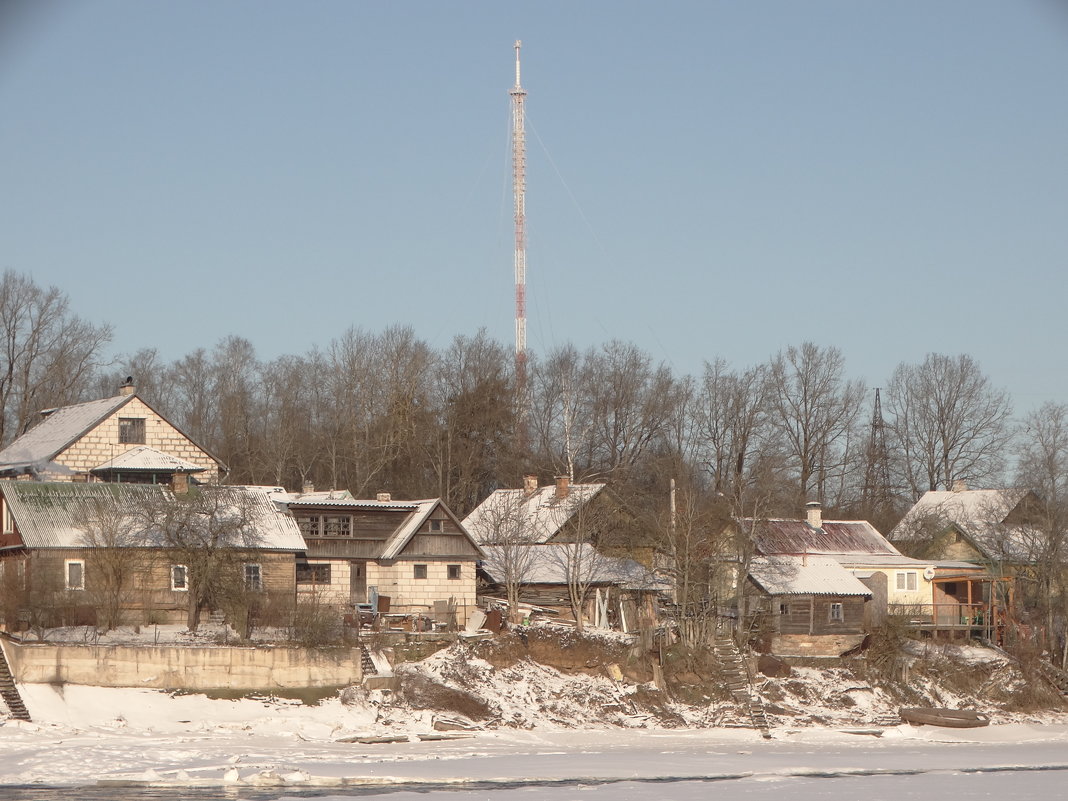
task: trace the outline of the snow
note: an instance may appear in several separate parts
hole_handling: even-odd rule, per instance
[[[476,732],[436,732],[434,721],[461,716],[418,707],[388,691],[351,688],[313,705],[274,696],[228,700],[145,689],[29,684],[19,686],[34,723],[0,718],[0,797],[12,786],[105,788],[122,783],[180,788],[271,788],[276,798],[292,797],[309,788],[325,794],[380,787],[395,799],[448,792],[450,797],[500,798],[523,792],[523,799],[706,799],[711,781],[729,797],[764,798],[789,792],[798,801],[827,796],[827,777],[835,777],[841,797],[898,798],[953,791],[970,798],[1010,789],[1013,799],[1053,797],[1068,765],[1068,718],[1051,714],[1034,718],[997,712],[991,727],[965,730],[872,724],[895,708],[889,698],[840,667],[800,667],[783,679],[767,680],[764,690],[774,708],[771,741],[751,729],[728,727],[737,721],[726,702],[694,706],[664,702],[653,710],[641,700],[649,687],[581,671],[566,673],[523,659],[498,669],[461,644],[416,663],[395,666],[402,679],[418,678],[468,693],[494,711]],[[982,649],[959,648],[947,655],[1000,668],[1000,657]],[[117,632],[113,638],[163,637],[167,631]],[[400,738],[395,742],[367,742],[388,735]],[[77,631],[55,634],[75,640]]]

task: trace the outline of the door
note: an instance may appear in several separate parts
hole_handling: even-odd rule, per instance
[[[367,590],[366,561],[352,561],[350,564],[350,603],[366,603],[367,599]]]

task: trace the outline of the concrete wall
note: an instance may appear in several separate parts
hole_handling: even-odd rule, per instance
[[[20,644],[5,640],[2,645],[16,681],[26,683],[61,683],[113,687],[142,687],[166,689],[260,689],[347,686],[362,682],[360,649],[347,649],[327,654],[292,648],[181,647],[167,646],[105,646],[41,644]]]

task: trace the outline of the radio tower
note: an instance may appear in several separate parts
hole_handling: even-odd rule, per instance
[[[525,405],[524,400],[526,387],[526,264],[525,221],[525,136],[524,103],[526,92],[522,89],[520,81],[520,58],[521,40],[516,40],[514,45],[515,53],[515,84],[509,93],[512,99],[512,144],[515,238],[514,268],[515,272],[515,355],[517,394],[521,410]]]

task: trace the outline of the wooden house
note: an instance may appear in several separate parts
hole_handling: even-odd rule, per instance
[[[179,498],[167,487],[147,484],[56,482],[0,480],[0,597],[7,628],[97,623],[102,606],[115,605],[125,623],[184,622],[189,606],[189,590],[207,548],[225,549],[228,563],[247,589],[292,604],[295,598],[295,560],[305,546],[295,522],[262,490],[240,487],[219,487],[193,491],[204,494],[205,503],[194,510],[215,542],[205,541],[202,548],[194,538],[202,533],[186,527],[191,539],[178,543],[158,521],[176,504],[193,502]]]
[[[274,497],[292,513],[307,546],[296,565],[298,593],[352,611],[354,605],[370,604],[373,610],[400,616],[424,615],[433,618],[452,617],[462,626],[476,605],[476,563],[484,554],[469,533],[441,499],[407,501],[395,500],[387,493],[381,493],[373,500],[356,499],[347,491],[285,493],[278,488]]]
[[[769,556],[753,558],[750,562],[748,576],[743,595],[745,607],[741,615],[758,634],[764,649],[778,656],[836,656],[859,645],[868,629],[868,606],[873,596],[873,591],[834,559],[826,556]]]
[[[227,470],[222,461],[198,444],[137,395],[132,381],[128,380],[116,396],[40,412],[43,419],[0,451],[0,476],[29,480],[168,484],[181,492],[189,483],[216,484]]]

